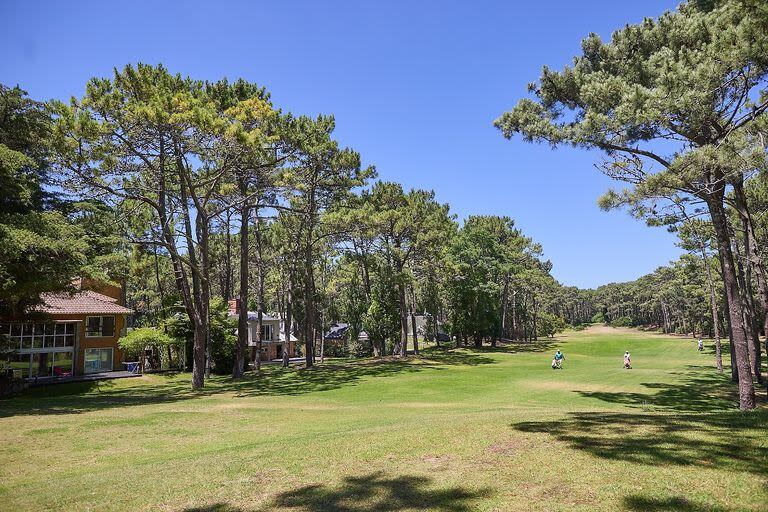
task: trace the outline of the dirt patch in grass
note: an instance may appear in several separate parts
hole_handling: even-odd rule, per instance
[[[449,455],[444,455],[428,454],[423,456],[420,460],[425,464],[429,466],[433,469],[439,469],[437,470],[447,469],[455,459],[454,457]]]
[[[493,444],[487,449],[490,453],[495,455],[512,456],[535,448],[539,443],[532,439],[525,437],[520,437],[518,438],[510,439]]]

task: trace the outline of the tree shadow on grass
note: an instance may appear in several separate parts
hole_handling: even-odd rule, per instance
[[[239,507],[234,506],[226,503],[214,503],[216,504],[185,508],[182,512],[245,512],[245,510]]]
[[[699,503],[692,501],[687,498],[678,496],[669,498],[659,498],[647,497],[639,495],[632,495],[624,498],[623,503],[625,509],[630,511],[645,512],[665,512],[669,511],[686,512],[736,512],[737,509],[728,507],[728,508],[707,503]]]
[[[563,420],[518,423],[511,426],[515,429],[524,432],[548,434],[574,448],[601,458],[655,466],[666,465],[713,467],[763,476],[768,475],[768,445],[764,444],[765,425],[768,420],[768,410],[762,409],[748,413],[729,411],[710,413],[672,414],[648,413],[608,413],[604,412],[572,413]]]
[[[264,372],[260,375],[253,374],[245,379],[232,382],[233,389],[241,395],[248,396],[278,395],[285,396],[300,395],[312,392],[327,391],[358,383],[361,379],[386,377],[403,374],[419,373],[425,371],[442,371],[447,366],[476,366],[496,363],[493,359],[486,356],[464,352],[455,352],[442,354],[428,354],[417,359],[413,358],[402,359],[393,357],[345,362],[330,362],[310,368],[294,367],[289,369],[271,368],[269,372]]]
[[[215,376],[207,381],[205,389],[191,392],[189,381],[167,374],[161,377],[165,380],[157,385],[143,382],[130,382],[137,385],[121,386],[112,381],[78,382],[34,388],[21,395],[0,400],[0,416],[72,414],[96,410],[162,403],[169,403],[222,393],[234,393],[238,396],[294,396],[335,389],[356,384],[363,379],[380,378],[426,371],[439,371],[453,365],[472,366],[496,363],[492,358],[467,352],[458,352],[450,354],[435,354],[416,359],[401,359],[389,358],[327,363],[309,369],[297,367],[285,369],[275,366],[266,367],[258,374],[251,372],[242,380],[233,380],[229,377]]]
[[[346,477],[338,487],[317,484],[303,487],[280,494],[263,510],[282,509],[298,509],[310,512],[362,512],[366,511],[377,512],[398,511],[408,509],[426,510],[431,509],[449,512],[464,512],[477,509],[477,501],[491,495],[490,489],[472,490],[460,487],[453,487],[445,489],[434,489],[430,478],[419,476],[404,476],[390,477],[380,472],[357,477]]]
[[[223,503],[186,508],[182,512],[265,512],[275,510],[301,510],[307,512],[395,512],[408,509],[429,510],[438,510],[442,512],[466,512],[477,509],[479,501],[491,495],[491,489],[472,490],[457,486],[443,489],[434,487],[432,479],[422,476],[402,476],[390,477],[380,471],[366,475],[355,477],[347,477],[335,487],[319,484],[304,486],[279,494],[266,505],[254,510],[241,508],[235,505]]]
[[[683,375],[677,383],[642,383],[641,385],[650,391],[648,393],[632,392],[575,391],[581,396],[600,400],[605,402],[633,407],[655,407],[670,411],[691,412],[709,412],[719,410],[732,409],[737,402],[737,390],[725,374],[716,374],[710,367],[687,366],[685,371],[676,375]]]

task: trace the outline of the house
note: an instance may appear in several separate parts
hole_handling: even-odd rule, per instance
[[[349,324],[345,323],[335,322],[330,326],[328,331],[324,335],[324,341],[327,343],[342,343],[347,339],[347,335],[349,328]],[[368,335],[365,331],[361,331],[358,336],[358,341],[366,341],[369,339]]]
[[[14,376],[29,379],[41,377],[61,377],[105,372],[121,369],[122,355],[117,342],[125,330],[127,318],[131,310],[122,305],[122,291],[119,287],[79,281],[80,290],[72,294],[45,294],[41,296],[42,303],[22,317],[0,319],[0,335],[7,336],[11,348],[10,363]]]
[[[261,345],[262,343],[260,359],[264,362],[282,358],[284,348],[288,353],[288,357],[296,357],[298,340],[292,333],[289,340],[286,344],[284,328],[284,322],[278,317],[262,313]],[[248,341],[252,361],[256,359],[258,347],[258,316],[256,312],[248,311]],[[239,300],[235,299],[229,301],[229,313],[231,317],[237,318],[239,313]]]

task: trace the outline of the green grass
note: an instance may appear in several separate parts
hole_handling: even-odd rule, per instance
[[[0,401],[0,510],[117,510],[258,511],[542,510],[721,511],[765,510],[768,497],[768,407],[745,415],[734,410],[735,397],[726,377],[715,373],[712,354],[695,352],[695,341],[624,330],[594,329],[555,339],[483,350],[426,350],[424,357],[385,361],[331,362],[311,370],[270,368],[239,383],[216,376],[201,394],[188,391],[189,374],[159,375],[97,383],[82,383],[38,388],[22,396]],[[567,357],[565,370],[555,371],[548,366],[556,346],[562,348]],[[632,351],[634,370],[620,369],[625,348]]]

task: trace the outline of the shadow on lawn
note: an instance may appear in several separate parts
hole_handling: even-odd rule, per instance
[[[360,512],[367,511],[380,512],[410,509],[433,509],[450,512],[462,512],[475,510],[477,501],[492,494],[489,489],[471,490],[460,487],[453,487],[446,489],[430,489],[432,479],[422,476],[405,476],[389,477],[380,472],[358,477],[348,477],[336,488],[318,484],[303,487],[278,495],[265,510],[277,508],[307,510],[311,512]]]
[[[762,409],[748,413],[729,411],[711,413],[671,414],[649,413],[612,413],[604,412],[572,413],[566,418],[561,420],[517,423],[512,425],[517,431],[548,434],[572,447],[602,458],[648,465],[671,465],[709,467],[749,472],[761,476],[768,476],[768,446],[763,441],[765,424],[768,420],[768,410]]]
[[[453,487],[445,489],[432,489],[432,479],[421,476],[404,476],[390,477],[380,472],[357,477],[347,477],[336,487],[319,484],[304,486],[278,495],[267,505],[255,510],[262,512],[278,509],[282,510],[299,509],[310,512],[394,512],[409,509],[426,510],[430,509],[448,512],[466,512],[477,509],[477,501],[491,495],[490,489],[471,490],[460,487]],[[246,512],[246,510],[227,503],[218,503],[208,506],[187,508],[182,512]]]
[[[221,376],[215,376],[208,380],[204,391],[192,392],[188,380],[174,380],[171,373],[163,383],[120,387],[109,381],[86,382],[56,385],[36,388],[22,395],[0,400],[0,416],[70,414],[102,409],[172,402],[233,391],[239,396],[262,396],[275,395],[292,396],[335,389],[354,384],[363,379],[421,372],[427,370],[440,371],[445,366],[458,365],[473,366],[495,363],[492,358],[467,351],[453,351],[445,353],[431,353],[419,358],[409,358],[405,360],[389,358],[349,362],[328,362],[309,369],[294,367],[284,369],[274,366],[264,368],[260,374],[249,373],[246,378],[237,381]]]
[[[688,365],[680,382],[674,384],[660,383],[645,383],[641,385],[648,389],[649,393],[626,392],[576,391],[580,396],[598,399],[605,402],[633,407],[645,407],[650,406],[672,411],[689,412],[708,412],[733,408],[737,402],[736,387],[731,383],[726,374],[718,374],[708,367],[700,367]]]
[[[696,503],[684,497],[658,498],[654,498],[637,495],[631,495],[623,499],[624,508],[629,511],[646,512],[664,512],[668,511],[687,512],[736,512],[737,509],[718,506],[710,504],[700,503]]]

